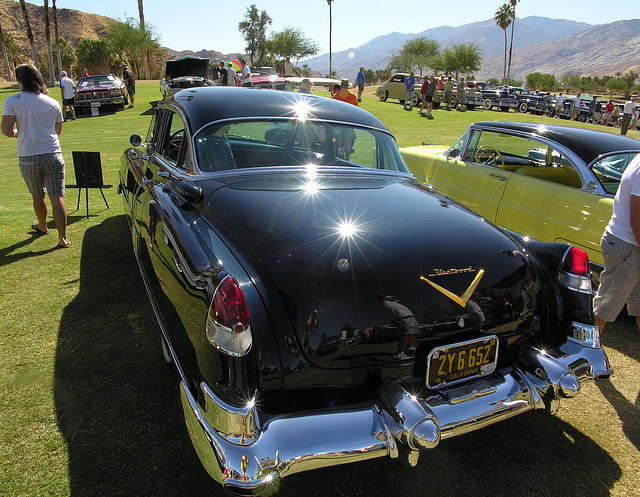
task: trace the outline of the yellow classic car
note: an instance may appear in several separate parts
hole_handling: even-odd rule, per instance
[[[384,82],[377,87],[375,91],[375,95],[378,96],[380,101],[384,102],[391,98],[399,100],[401,104],[404,104],[406,99],[406,91],[405,78],[409,77],[409,74],[405,73],[395,73],[390,77],[388,81]],[[417,106],[420,101],[420,91],[424,78],[421,76],[414,75],[415,83],[415,88],[412,105]]]
[[[465,134],[451,147],[430,145],[402,148],[401,152],[409,168],[417,179],[430,185],[494,223],[505,228],[538,240],[548,242],[566,242],[583,249],[587,252],[597,279],[603,264],[600,239],[612,213],[613,200],[618,188],[621,175],[628,164],[640,151],[640,141],[616,134],[571,127],[525,123],[492,121],[471,124]]]
[[[404,104],[406,99],[406,90],[405,79],[410,75],[406,73],[395,73],[387,81],[382,83],[376,88],[375,93],[381,102],[385,102],[389,99],[398,99],[401,104]],[[477,106],[482,105],[482,93],[477,90],[475,81],[467,83],[465,98],[465,107],[469,110],[473,110]],[[425,77],[414,74],[415,82],[415,92],[412,101],[413,106],[419,105],[421,101],[421,88]],[[437,90],[433,97],[433,107],[438,108],[446,102],[443,90]],[[454,86],[451,105],[455,106],[457,102],[457,82],[454,81]]]

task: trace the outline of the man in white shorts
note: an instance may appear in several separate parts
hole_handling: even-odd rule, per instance
[[[601,242],[604,260],[604,270],[601,275],[601,283],[594,301],[594,312],[596,321],[602,333],[607,322],[613,322],[626,303],[629,316],[635,316],[637,326],[640,330],[640,154],[627,167],[623,174],[614,202],[612,217],[604,232]]]

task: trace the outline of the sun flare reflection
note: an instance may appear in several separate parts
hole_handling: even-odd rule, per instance
[[[350,221],[344,221],[339,224],[337,229],[339,234],[342,238],[353,238],[358,231],[358,227]]]
[[[320,191],[320,186],[317,182],[313,181],[309,181],[303,185],[303,189],[306,193],[311,194],[316,194]]]
[[[303,122],[311,117],[311,105],[306,99],[302,99],[297,101],[294,105],[293,109],[297,119]]]

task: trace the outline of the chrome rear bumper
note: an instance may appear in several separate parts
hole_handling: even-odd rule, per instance
[[[561,398],[573,397],[579,392],[581,383],[588,380],[606,378],[613,372],[604,351],[600,345],[598,327],[574,323],[571,337],[559,348],[547,351],[527,347],[522,350],[518,366],[498,371],[490,376],[433,392],[426,396],[418,397],[403,379],[387,380],[381,385],[376,402],[335,409],[276,416],[260,427],[258,411],[250,399],[244,407],[233,407],[218,398],[213,391],[203,384],[204,400],[199,404],[182,382],[181,394],[187,427],[199,457],[210,475],[224,486],[228,492],[239,495],[272,493],[282,477],[302,471],[385,456],[406,458],[414,466],[417,462],[420,450],[434,448],[443,439],[463,434],[534,409],[545,409],[551,413],[556,413]]]

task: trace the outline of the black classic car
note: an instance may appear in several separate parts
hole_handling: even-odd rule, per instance
[[[160,84],[160,89],[163,96],[164,97],[181,89],[213,85],[213,82],[207,78],[209,59],[191,56],[184,56],[173,60],[167,60],[166,65],[165,78],[161,79]]]
[[[516,108],[517,102],[514,96],[509,94],[507,90],[500,86],[493,88],[485,89],[481,91],[482,99],[482,105],[485,110],[490,110],[494,107],[498,107],[503,111],[507,111],[511,108]]]
[[[574,97],[566,97],[564,101],[563,107],[559,113],[558,117],[562,119],[571,119],[573,110],[574,102]],[[580,110],[574,119],[580,122],[587,122],[589,115],[589,102],[581,99],[580,106]]]
[[[436,447],[440,441],[534,409],[556,413],[561,398],[576,396],[585,380],[607,378],[612,372],[593,321],[591,283],[586,252],[566,244],[539,243],[499,229],[411,176],[391,134],[379,120],[361,108],[319,96],[246,88],[193,88],[170,95],[157,105],[145,142],[136,134],[122,157],[119,188],[132,232],[133,249],[161,330],[159,340],[165,359],[176,366],[188,432],[205,469],[232,494],[269,494],[286,475],[316,468],[388,456],[416,464],[420,451]]]
[[[521,113],[525,113],[542,105],[543,100],[543,96],[535,95],[524,88],[509,86],[499,86],[493,89],[482,90],[483,106],[484,110],[490,110],[495,106],[500,107],[501,110],[506,111],[512,108]]]
[[[74,105],[77,109],[110,107],[114,110],[122,110],[128,103],[128,99],[123,81],[113,74],[96,75],[81,77],[77,84],[77,91],[74,100]]]

